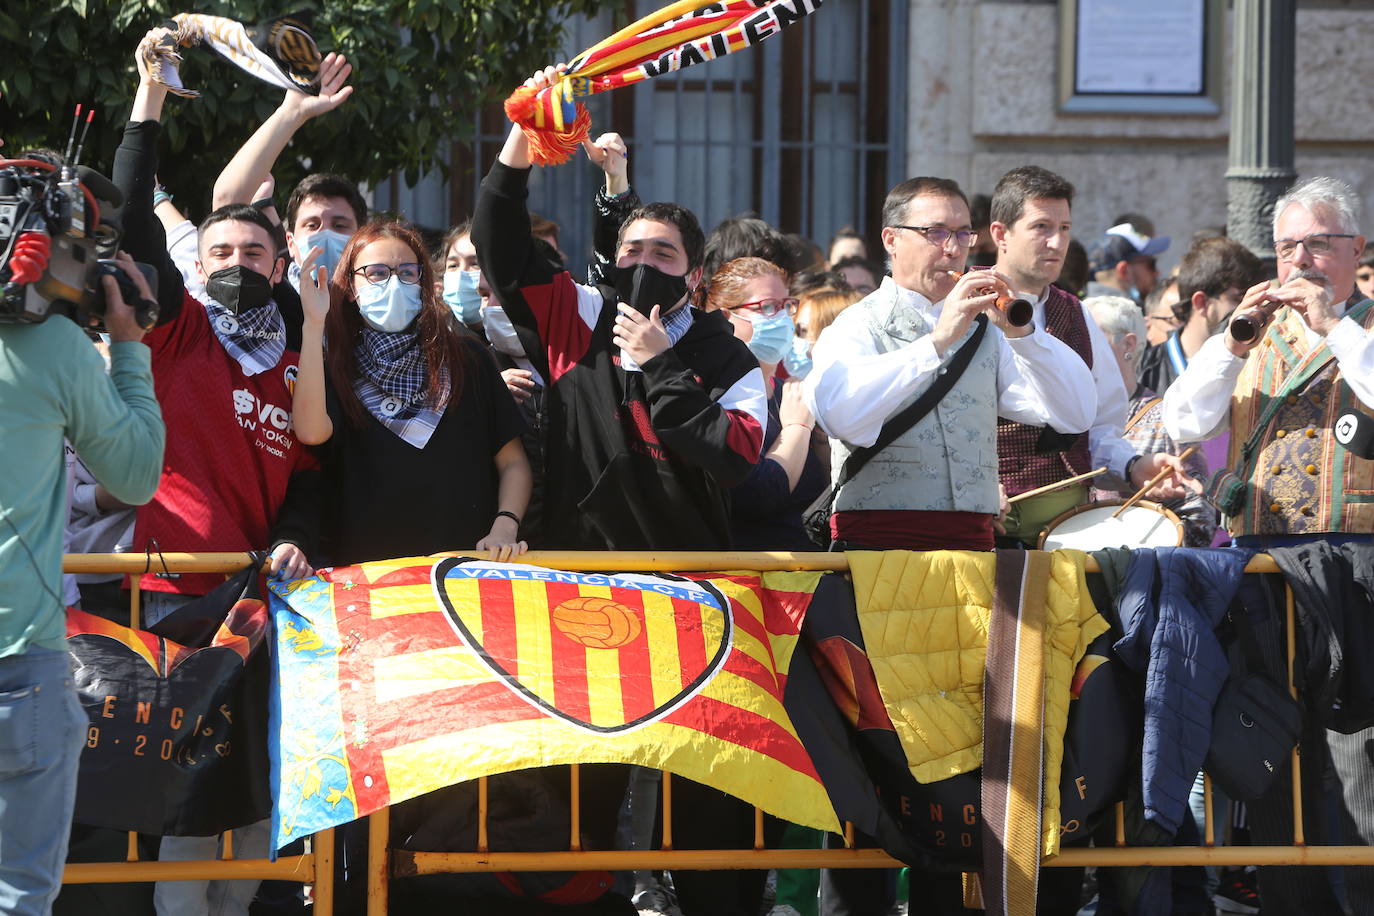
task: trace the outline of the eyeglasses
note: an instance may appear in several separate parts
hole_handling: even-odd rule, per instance
[[[1275,240],[1275,251],[1279,260],[1288,261],[1292,259],[1299,243],[1305,246],[1309,254],[1314,256],[1325,255],[1332,250],[1331,240],[1335,238],[1354,238],[1354,234],[1334,233],[1321,233],[1309,235],[1302,239],[1292,240]]]
[[[1166,316],[1146,315],[1143,319],[1147,322],[1163,322],[1172,325],[1178,324],[1178,319],[1173,316]]]
[[[974,244],[978,236],[976,231],[968,229],[953,230],[943,227],[901,225],[897,224],[890,228],[911,230],[922,234],[928,241],[937,246],[942,247],[953,237],[959,247],[968,248]]]
[[[354,269],[353,273],[361,276],[369,283],[375,285],[382,285],[388,282],[393,273],[402,283],[411,284],[416,284],[420,282],[421,276],[421,264],[411,262],[399,264],[394,267],[384,264],[371,264]]]
[[[795,315],[799,302],[797,298],[788,297],[782,299],[772,298],[743,303],[726,308],[730,311],[743,310],[767,318],[773,317],[784,310],[789,316]]]

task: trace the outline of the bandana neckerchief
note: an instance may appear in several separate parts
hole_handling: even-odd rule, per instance
[[[428,380],[426,359],[415,332],[384,332],[365,326],[357,355],[360,376],[355,383],[355,392],[366,410],[384,426],[414,447],[424,448],[444,413],[427,406],[426,388]],[[439,402],[447,401],[446,394]]]
[[[240,366],[245,375],[252,376],[273,368],[280,362],[285,350],[286,334],[285,323],[275,303],[271,302],[235,315],[212,298],[206,297],[205,308],[211,328],[225,350]]]

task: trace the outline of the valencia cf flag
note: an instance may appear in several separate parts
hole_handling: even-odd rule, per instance
[[[570,763],[629,763],[663,769],[719,789],[789,821],[829,830],[839,827],[826,794],[783,706],[788,670],[803,617],[822,573],[700,574],[579,573],[465,559],[415,558],[320,571],[314,578],[272,585],[277,644],[273,773],[277,802],[274,830],[278,846],[307,833],[349,821],[403,800],[481,776]]]

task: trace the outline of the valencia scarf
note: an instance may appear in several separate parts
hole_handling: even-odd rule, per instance
[[[680,0],[624,28],[573,59],[552,87],[537,91],[524,85],[516,90],[504,103],[507,116],[522,128],[530,142],[530,157],[533,164],[546,165],[564,163],[590,133],[590,115],[578,98],[629,85],[750,47],[820,8],[824,0],[724,0],[720,2]]]

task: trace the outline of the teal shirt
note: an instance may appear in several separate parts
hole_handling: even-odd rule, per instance
[[[63,534],[67,513],[63,441],[65,437],[96,477],[114,497],[133,505],[149,501],[157,489],[161,468],[165,431],[152,383],[150,350],[142,343],[112,343],[110,369],[80,329],[65,317],[53,317],[37,325],[0,325],[0,657],[22,653],[31,645],[54,649],[65,649],[65,611],[60,597]]]

